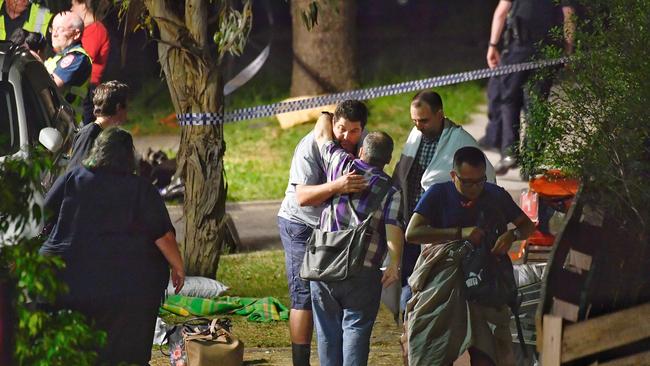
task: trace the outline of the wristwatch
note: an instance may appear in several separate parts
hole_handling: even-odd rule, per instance
[[[495,43],[489,42],[489,47],[493,47],[497,48],[498,47],[497,43]]]
[[[523,240],[524,239],[522,234],[518,227],[514,229],[512,229],[513,235],[515,239],[515,241]]]

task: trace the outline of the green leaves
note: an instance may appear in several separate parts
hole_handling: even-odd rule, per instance
[[[51,167],[51,163],[42,152],[34,151],[29,154],[29,161],[18,159],[10,159],[0,163],[0,233],[6,234],[9,228],[13,231],[13,235],[0,235],[0,277],[13,285],[13,298],[9,300],[16,315],[14,365],[94,365],[97,356],[94,350],[105,341],[105,334],[92,329],[80,314],[69,311],[50,312],[39,309],[35,301],[53,303],[57,295],[67,290],[65,285],[59,282],[56,272],[64,267],[62,258],[43,256],[37,253],[43,241],[38,238],[30,238],[27,229],[31,225],[36,225],[41,221],[43,214],[41,207],[34,198],[40,188],[41,175]]]
[[[650,0],[596,0],[585,3],[586,15],[579,22],[575,36],[577,47],[571,61],[559,75],[559,86],[548,100],[534,100],[530,109],[526,143],[521,151],[524,169],[530,173],[545,168],[558,168],[589,183],[590,188],[586,193],[609,211],[612,217],[618,217],[637,234],[646,232],[650,216],[650,198],[645,187],[650,174],[650,116],[646,111],[650,101],[650,39],[644,31],[650,23]],[[544,49],[544,57],[557,57],[562,50],[550,48]]]
[[[219,60],[227,53],[230,53],[234,55],[239,56],[244,49],[252,26],[252,7],[250,1],[245,1],[242,11],[238,11],[228,6],[224,6],[219,15],[219,23],[218,30],[214,33],[213,40],[217,45]]]

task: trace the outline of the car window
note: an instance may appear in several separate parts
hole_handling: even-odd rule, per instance
[[[25,65],[25,70],[22,82],[23,96],[23,102],[28,126],[29,142],[36,142],[41,129],[47,127],[52,126],[53,117],[56,111],[51,98],[47,100],[43,98],[43,94],[48,95],[49,79],[50,77],[45,70],[42,64],[35,62],[30,62]]]
[[[13,86],[9,82],[2,81],[0,84],[0,156],[12,154],[18,151],[20,147],[19,130]]]

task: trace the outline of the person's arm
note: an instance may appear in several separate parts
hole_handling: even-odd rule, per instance
[[[563,27],[565,42],[565,52],[568,56],[573,53],[574,45],[574,41],[576,26],[575,9],[571,6],[562,6],[563,18]]]
[[[59,89],[63,88],[65,84],[65,83],[57,74],[53,73],[52,75],[51,73],[52,78]]]
[[[318,185],[296,185],[296,196],[298,203],[302,206],[318,206],[332,197],[337,194],[351,193],[363,191],[367,187],[367,183],[364,177],[354,172],[349,172],[342,175],[335,180]]]
[[[400,267],[404,242],[404,234],[402,229],[396,225],[386,224],[385,227],[389,259],[390,261],[382,276],[381,283],[385,289],[400,278]]]
[[[161,237],[156,240],[155,243],[171,267],[171,271],[172,283],[175,289],[175,293],[178,294],[184,285],[185,274],[183,265],[183,261],[179,251],[174,232],[170,230]]]
[[[513,223],[516,227],[516,229],[510,229],[503,234],[497,239],[491,253],[498,254],[505,254],[511,248],[513,241],[524,240],[530,236],[534,232],[535,228],[534,224],[526,214],[522,214],[513,221]]]
[[[500,39],[504,29],[508,13],[512,6],[512,1],[501,0],[498,4],[493,15],[490,34],[489,44],[486,58],[488,66],[491,68],[495,68],[500,62],[500,54],[497,45]]]
[[[58,177],[55,181],[52,186],[47,193],[44,200],[43,206],[45,210],[45,221],[46,225],[49,223],[54,223],[57,221],[65,194],[65,188],[66,182],[70,176],[69,174],[65,174]]]
[[[483,234],[479,228],[475,227],[464,227],[460,229],[460,234],[458,228],[435,228],[430,226],[428,218],[416,212],[412,216],[406,231],[406,240],[411,243],[420,244],[439,244],[448,241],[461,239],[469,241],[476,245],[481,241]]]
[[[319,151],[321,150],[323,146],[328,142],[333,141],[333,135],[332,124],[333,114],[326,112],[322,112],[315,125],[314,130],[314,135]]]

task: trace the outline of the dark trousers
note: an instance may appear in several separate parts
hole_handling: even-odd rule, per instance
[[[488,110],[488,123],[486,128],[485,143],[490,146],[496,148],[501,148],[501,140],[502,134],[501,117],[499,104],[499,81],[498,77],[493,77],[489,79],[487,86]]]
[[[530,70],[494,77],[488,83],[488,112],[489,122],[486,131],[486,139],[488,144],[500,148],[502,155],[514,154],[519,143],[521,121],[520,116],[522,109],[527,110],[531,93],[535,93],[542,99],[547,99],[553,82],[551,77],[540,80],[535,80],[531,89],[525,87],[532,74]],[[524,44],[515,41],[508,49],[503,52],[500,65],[507,65],[530,61],[533,57],[535,48],[532,44]]]
[[[139,296],[135,295],[112,298],[82,300],[69,304],[64,307],[81,312],[94,324],[95,329],[105,331],[107,335],[106,343],[98,351],[98,364],[105,365],[116,365],[120,364],[137,365],[148,365],[150,360],[156,320],[160,303],[160,297],[150,296]]]

